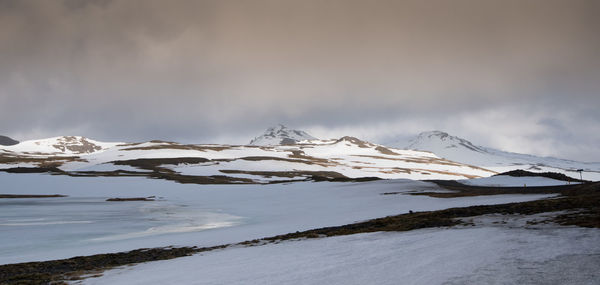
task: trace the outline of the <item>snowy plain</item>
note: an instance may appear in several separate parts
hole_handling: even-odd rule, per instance
[[[600,236],[597,229],[543,227],[534,229],[491,227],[440,229],[426,229],[407,232],[382,232],[316,239],[290,241],[253,247],[228,248],[173,260],[153,262],[106,271],[102,277],[85,279],[82,284],[596,284],[600,278]]]
[[[442,199],[425,196],[398,195],[381,195],[390,192],[437,191],[441,189],[431,183],[408,180],[390,180],[356,183],[309,182],[265,185],[208,185],[180,184],[169,181],[134,177],[82,177],[56,176],[44,174],[12,174],[0,173],[2,194],[61,194],[70,196],[65,198],[45,198],[1,199],[0,211],[0,264],[66,258],[78,255],[125,251],[140,248],[166,246],[211,246],[238,242],[280,234],[328,226],[336,226],[364,220],[416,211],[421,211],[486,204],[495,204],[540,199],[550,195],[505,195]],[[106,202],[107,197],[143,197],[156,196],[157,201]]]

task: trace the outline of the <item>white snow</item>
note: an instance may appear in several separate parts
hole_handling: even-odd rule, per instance
[[[454,161],[466,164],[473,165],[501,173],[517,169],[521,169],[536,172],[558,172],[574,178],[579,178],[579,173],[575,170],[584,169],[584,179],[596,181],[600,180],[600,162],[580,162],[569,160],[550,157],[540,157],[532,155],[523,154],[508,152],[481,146],[477,146],[466,140],[440,131],[433,131],[431,132],[423,132],[410,142],[406,148],[424,151],[429,151],[434,153],[438,156]]]
[[[0,150],[8,156],[20,155],[27,157],[39,158],[55,156],[80,156],[80,161],[69,161],[60,166],[61,170],[72,171],[94,169],[94,165],[104,164],[112,161],[145,158],[162,158],[195,157],[222,161],[218,163],[193,165],[180,169],[185,172],[222,174],[221,170],[290,171],[334,171],[353,178],[371,176],[388,179],[460,179],[478,177],[488,177],[494,174],[517,169],[522,169],[538,172],[547,171],[563,173],[572,177],[578,177],[577,169],[584,169],[583,178],[589,180],[600,180],[600,163],[585,163],[553,158],[511,153],[474,145],[466,140],[440,132],[428,132],[420,134],[408,147],[422,151],[391,148],[347,137],[336,140],[318,140],[301,131],[291,130],[283,126],[269,128],[264,136],[259,137],[263,142],[256,142],[259,146],[205,145],[184,145],[176,143],[155,141],[135,144],[107,143],[76,136],[68,136],[22,142],[13,146],[1,146]],[[100,148],[89,152],[70,151],[67,146],[79,146],[87,143]],[[238,163],[244,157],[262,157],[267,159],[252,161],[247,163]],[[293,145],[279,145],[282,138],[293,139],[297,143]],[[0,168],[16,167],[13,163],[0,164]],[[297,161],[276,161],[271,158],[294,159]],[[271,178],[257,177],[257,181],[267,182]],[[237,168],[242,164],[247,168]],[[307,157],[298,157],[297,153]]]
[[[408,232],[382,232],[327,238],[284,242],[253,247],[235,247],[172,260],[153,262],[107,271],[99,278],[84,279],[83,284],[304,284],[595,284],[600,276],[597,270],[600,265],[600,232],[596,229],[568,228],[548,228],[533,230],[517,228],[483,227],[484,228],[427,229]]]
[[[66,171],[85,171],[136,170],[129,168],[112,166],[111,161],[150,158],[167,158],[190,157],[218,160],[207,163],[195,164],[163,165],[185,175],[223,175],[222,170],[263,171],[287,172],[292,171],[327,171],[336,172],[351,178],[364,177],[376,177],[388,179],[454,179],[491,176],[494,172],[473,166],[441,160],[432,153],[389,148],[347,137],[338,140],[320,141],[312,141],[294,145],[262,146],[198,145],[185,145],[174,143],[156,141],[136,144],[103,143],[80,137],[60,137],[48,139],[23,142],[9,150],[26,158],[32,157],[37,159],[55,156],[81,156],[78,160],[64,162],[59,168]],[[93,152],[76,154],[71,151],[58,149],[65,145],[79,145],[89,143],[102,148]],[[275,179],[253,175],[256,181],[265,182]],[[13,163],[0,164],[0,168],[16,167]],[[242,174],[226,174],[235,177],[248,177]],[[255,157],[251,160],[245,158]]]
[[[458,180],[458,182],[468,185],[479,186],[486,186],[509,187],[539,186],[550,186],[565,185],[569,184],[569,182],[558,180],[553,179],[545,177],[516,177],[504,175],[498,175],[489,177],[472,179]]]
[[[19,153],[29,153],[35,155],[51,154],[54,155],[76,155],[97,152],[116,146],[121,143],[113,142],[101,142],[79,136],[61,136],[59,137],[55,137],[44,139],[24,141],[12,146],[2,146],[3,149]],[[79,146],[84,143],[88,143],[91,145],[99,147],[99,149],[81,153],[83,152],[72,151],[67,148],[70,146]]]

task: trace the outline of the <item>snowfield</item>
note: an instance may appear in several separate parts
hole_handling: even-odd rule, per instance
[[[475,145],[467,140],[438,131],[422,132],[404,148],[425,151],[430,151],[440,157],[454,161],[470,165],[474,165],[500,173],[517,169],[521,169],[534,172],[558,172],[574,178],[579,178],[578,168],[584,170],[584,179],[594,181],[600,180],[600,162],[581,162],[550,157],[541,157],[532,155],[508,152],[486,147]],[[396,144],[391,146],[401,147]]]
[[[60,137],[56,137],[44,139],[24,141],[12,146],[1,146],[6,150],[19,153],[30,153],[34,155],[50,154],[57,155],[73,155],[99,152],[116,146],[120,144],[115,142],[101,142],[78,136],[62,136]]]
[[[359,140],[351,137],[344,137],[337,140],[317,141],[299,141],[300,144],[267,146],[191,145],[157,141],[130,144],[120,143],[104,143],[81,137],[59,137],[43,140],[28,141],[12,146],[0,148],[7,151],[5,162],[0,163],[0,169],[13,168],[27,166],[42,167],[50,162],[62,171],[74,172],[89,171],[113,171],[124,170],[138,172],[148,172],[142,168],[125,168],[121,165],[117,165],[112,162],[145,159],[163,159],[194,158],[207,160],[211,163],[176,164],[162,165],[160,171],[174,170],[176,174],[200,176],[215,175],[250,178],[251,182],[260,183],[289,180],[285,173],[301,171],[308,172],[327,172],[351,178],[374,177],[389,179],[458,179],[490,176],[496,172],[481,168],[442,159],[431,153],[409,150],[393,149]],[[230,171],[238,172],[253,171],[280,172],[285,174],[280,177],[268,175],[241,173],[235,174]]]
[[[56,167],[62,171],[73,172],[102,172],[125,171],[143,173],[149,171],[148,167],[124,167],[133,160],[148,159],[171,159],[170,163],[161,165],[151,171],[160,172],[157,176],[188,175],[200,177],[215,176],[225,176],[230,178],[229,183],[267,183],[301,179],[308,180],[312,174],[349,178],[374,177],[386,179],[408,179],[419,180],[442,179],[449,180],[488,177],[498,173],[519,169],[537,172],[558,172],[573,177],[579,176],[577,169],[584,169],[584,180],[600,180],[600,163],[586,163],[567,160],[512,153],[474,145],[468,141],[442,132],[425,132],[416,137],[406,149],[387,147],[347,136],[337,139],[319,140],[300,130],[292,130],[282,126],[269,128],[263,135],[253,139],[250,145],[181,144],[176,142],[156,141],[133,143],[101,142],[78,136],[67,136],[27,141],[14,145],[0,147],[0,169],[23,167]],[[199,163],[177,163],[176,159],[186,159],[195,158]]]
[[[168,181],[135,177],[74,177],[39,174],[10,174],[0,173],[3,194],[57,194],[70,195],[66,198],[10,199],[0,199],[0,264],[64,258],[80,255],[123,251],[148,247],[193,245],[202,247],[233,243],[281,234],[329,226],[342,225],[364,220],[416,211],[438,210],[453,207],[526,201],[548,197],[552,195],[503,195],[442,199],[425,196],[401,195],[381,195],[390,192],[437,191],[442,190],[434,184],[408,180],[396,180],[355,183],[308,182],[286,184],[256,185],[208,185],[180,184]],[[157,201],[106,202],[107,197],[143,197],[156,196]]]
[[[290,241],[253,247],[235,247],[172,260],[153,262],[111,270],[103,273],[103,277],[86,279],[82,284],[342,284],[595,284],[600,278],[600,235],[597,229],[574,228],[560,229],[548,226],[536,230],[494,226],[478,228],[428,229],[407,232],[381,232],[317,239]]]

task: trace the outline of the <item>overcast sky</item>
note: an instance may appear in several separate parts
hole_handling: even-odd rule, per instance
[[[441,130],[466,138],[475,143],[505,150],[589,161],[600,161],[600,1],[558,0],[460,0],[446,1],[324,0],[106,1],[0,0],[0,133],[21,140],[63,135],[82,135],[105,141],[139,141],[157,139],[202,143],[245,143],[271,125],[282,123],[322,138],[350,135],[377,142],[403,140],[422,131]]]

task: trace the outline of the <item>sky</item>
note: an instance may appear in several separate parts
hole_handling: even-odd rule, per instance
[[[395,0],[262,0],[166,1],[0,0],[0,134],[22,140],[65,135],[81,135],[104,141],[141,141],[160,139],[190,143],[246,143],[270,126],[281,123],[324,139],[348,135],[379,143],[398,144],[423,131],[440,130],[468,139],[474,143],[509,151],[589,161],[600,161],[600,16],[600,1],[565,0]]]

